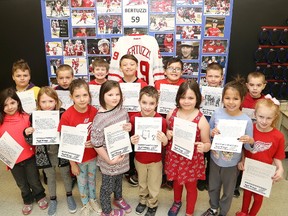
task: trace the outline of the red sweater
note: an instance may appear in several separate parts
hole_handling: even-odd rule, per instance
[[[12,138],[20,145],[24,148],[20,155],[16,161],[16,164],[30,158],[34,155],[34,147],[28,144],[25,139],[23,133],[24,129],[28,127],[30,127],[29,115],[25,113],[21,114],[17,112],[13,115],[5,115],[3,124],[1,125],[0,126],[0,136],[1,138],[5,131],[7,131]]]
[[[162,84],[166,84],[180,86],[183,82],[187,81],[185,79],[181,78],[175,83],[171,83],[167,78],[165,79],[155,81],[155,87],[159,92],[160,88],[161,83]]]
[[[249,92],[248,92],[245,97],[243,101],[241,106],[242,108],[246,108],[255,109],[255,106],[258,100],[262,99],[266,96],[262,94],[261,95],[259,98],[252,98]]]

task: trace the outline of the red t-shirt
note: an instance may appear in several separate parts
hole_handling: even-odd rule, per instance
[[[145,164],[153,163],[154,162],[158,162],[162,160],[162,154],[160,153],[141,152],[140,152],[135,152],[135,159],[139,162]],[[134,135],[135,131],[135,117],[143,117],[141,114],[141,112],[137,112],[139,113],[135,113],[130,119],[130,123],[131,121],[132,127],[131,134]],[[156,114],[152,117],[161,117],[162,119],[162,132],[166,133],[167,124],[165,119],[158,113],[154,113]]]
[[[183,82],[187,81],[185,79],[181,78],[175,83],[170,82],[167,78],[165,79],[155,81],[155,87],[159,92],[160,88],[160,85],[163,84],[175,85],[180,86]]]
[[[101,84],[95,81],[97,80],[95,79],[91,81],[87,84],[92,85],[103,85]]]
[[[254,124],[253,133],[253,137],[255,141],[254,146],[252,151],[245,150],[245,156],[252,159],[266,163],[271,164],[273,163],[273,159],[275,158],[281,160],[285,159],[285,140],[284,136],[280,131],[275,128],[273,128],[273,130],[269,132],[261,132],[256,128],[256,124]]]
[[[242,101],[241,107],[246,108],[255,109],[255,106],[257,102],[259,99],[263,99],[265,97],[262,93],[261,96],[259,98],[255,98],[251,97],[250,93],[248,92],[244,98],[243,103]]]
[[[94,107],[90,105],[88,105],[88,109],[85,113],[81,113],[77,111],[74,107],[74,106],[69,107],[62,115],[59,123],[58,130],[59,131],[61,131],[61,127],[62,125],[71,126],[75,127],[80,124],[85,124],[92,123],[94,118],[97,113],[98,110]],[[97,154],[94,148],[85,148],[83,157],[82,162],[82,163],[93,159],[96,158]],[[87,137],[87,141],[90,140],[90,130]]]

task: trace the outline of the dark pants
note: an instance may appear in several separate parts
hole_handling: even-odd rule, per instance
[[[31,157],[31,158],[25,160],[15,165],[11,171],[12,174],[17,184],[17,185],[21,191],[21,194],[24,204],[30,204],[34,202],[35,198],[37,202],[38,201],[44,197],[46,196],[45,191],[45,190],[42,185],[39,178],[39,173],[36,167],[36,164],[35,157]]]

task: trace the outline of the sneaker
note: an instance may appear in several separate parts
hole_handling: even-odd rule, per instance
[[[74,213],[77,211],[77,206],[74,199],[72,195],[71,196],[67,196],[67,204],[69,212],[73,214]]]
[[[81,212],[80,215],[83,216],[90,216],[90,210],[89,203],[88,203],[81,208]]]
[[[236,198],[238,198],[240,196],[240,192],[237,188],[236,190],[235,188],[233,196]]]
[[[146,205],[144,204],[139,203],[137,206],[135,212],[136,210],[136,214],[140,215],[145,211],[146,207]]]
[[[56,215],[57,205],[57,200],[50,200],[48,211],[48,215],[51,216],[55,216]]]
[[[137,187],[138,185],[138,177],[135,175],[133,175],[129,177],[128,182],[132,187]]]
[[[101,215],[102,216],[125,216],[125,210],[121,209],[116,209],[112,210],[109,214],[106,214],[102,212]]]
[[[176,216],[178,213],[182,205],[182,202],[178,202],[178,203],[174,201],[174,202],[171,208],[169,209],[168,216]]]
[[[46,197],[43,198],[38,201],[38,204],[39,208],[43,210],[47,208],[48,206],[48,202]]]
[[[130,205],[122,198],[118,200],[115,199],[114,201],[114,205],[121,209],[125,210],[126,213],[130,213],[132,210]]]
[[[145,215],[146,216],[155,216],[157,209],[157,207],[152,208],[148,207],[148,209]]]
[[[249,215],[243,212],[239,211],[234,215],[237,216],[247,216]]]
[[[24,204],[23,209],[22,207],[22,211],[23,215],[28,215],[32,212],[33,206],[32,204]]]
[[[102,210],[100,206],[97,202],[97,201],[93,199],[89,199],[91,200],[89,201],[91,209],[97,213],[97,214],[101,214]]]
[[[207,211],[200,215],[203,216],[216,216],[217,215],[217,211],[215,212],[210,208],[208,209],[207,210]]]

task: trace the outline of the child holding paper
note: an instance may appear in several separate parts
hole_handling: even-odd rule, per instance
[[[123,74],[123,76],[119,83],[140,83],[140,87],[141,89],[146,86],[147,86],[147,83],[143,80],[138,78],[137,76],[137,72],[139,73],[142,71],[137,71],[138,65],[138,60],[135,56],[130,54],[127,54],[122,56],[119,63],[120,69]],[[126,179],[127,177],[128,183],[132,186],[137,187],[138,185],[138,179],[137,174],[135,170],[134,157],[134,152],[133,150],[130,154],[130,167],[129,171],[125,174]],[[129,118],[135,113],[133,112],[128,112]]]
[[[173,180],[174,198],[174,202],[168,213],[168,216],[176,216],[178,213],[182,205],[181,199],[184,185],[185,185],[187,191],[186,202],[186,216],[193,215],[196,201],[197,199],[197,179],[205,179],[205,171],[204,156],[203,152],[207,152],[210,148],[209,125],[205,117],[199,110],[202,98],[198,84],[192,79],[181,84],[176,95],[176,108],[168,113],[167,118],[168,125],[167,136],[169,141],[167,147],[165,165],[165,171],[167,175],[167,180]],[[196,139],[194,143],[191,143],[194,147],[193,155],[191,160],[178,154],[171,150],[173,139],[172,141],[173,133],[174,119],[175,117],[194,122],[197,124]]]
[[[45,209],[49,206],[45,194],[45,190],[42,185],[39,178],[39,174],[35,164],[36,164],[34,153],[34,148],[29,145],[26,141],[23,135],[23,130],[30,125],[29,119],[29,115],[24,112],[19,98],[14,89],[8,88],[9,89],[2,90],[0,94],[0,138],[6,131],[20,146],[24,147],[14,166],[11,170],[12,175],[20,190],[24,205],[22,209],[22,214],[26,215],[30,214],[32,210],[34,200],[36,200],[38,204],[41,209]]]
[[[208,86],[211,87],[221,88],[221,84],[223,79],[223,69],[221,65],[217,63],[213,62],[209,64],[206,69],[206,81]],[[209,181],[208,183],[209,178],[209,174],[210,158],[210,151],[204,153],[204,156],[206,160],[206,167],[205,171],[206,179],[204,180],[198,180],[197,186],[198,190],[203,191],[204,189],[208,190]],[[210,116],[205,116],[208,122],[210,120]]]
[[[217,215],[218,209],[220,207],[220,211],[219,215],[227,215],[230,208],[236,183],[238,172],[237,165],[241,158],[241,153],[236,153],[220,151],[211,150],[210,154],[211,160],[210,159],[209,182],[209,186],[208,190],[210,199],[210,208],[201,215],[204,216],[210,216]],[[253,133],[253,128],[251,119],[239,109],[246,93],[244,84],[241,79],[237,79],[227,83],[224,88],[222,94],[222,101],[225,108],[218,108],[213,114],[209,122],[210,126],[210,133],[211,137],[221,133],[217,127],[217,125],[221,119],[230,120],[244,120],[248,122],[245,129],[245,135],[239,137],[239,141],[247,144],[246,147],[253,143],[252,135]],[[220,193],[223,185],[223,194],[220,199]]]
[[[245,157],[260,161],[265,163],[272,164],[272,163],[276,165],[276,172],[272,178],[274,182],[279,181],[284,173],[283,166],[281,160],[285,159],[285,151],[284,153],[285,140],[284,136],[280,131],[275,128],[277,120],[277,118],[280,114],[279,109],[280,103],[276,98],[272,98],[270,95],[266,95],[265,99],[261,99],[256,103],[255,110],[256,123],[254,125],[253,135],[254,141],[253,148],[249,151],[245,149]],[[256,216],[260,210],[263,200],[263,196],[255,193],[251,191],[244,189],[242,205],[241,211],[237,212],[235,216]],[[243,162],[238,165],[239,169],[243,170],[244,166],[244,160],[241,161]],[[254,200],[251,207],[250,207],[252,196]]]
[[[136,208],[136,214],[142,214],[148,205],[148,209],[145,216],[154,216],[156,213],[158,205],[158,197],[162,180],[162,154],[155,152],[135,152],[135,163],[136,169],[138,173],[139,187],[139,203]],[[140,90],[139,101],[141,111],[133,115],[130,119],[132,126],[132,132],[131,141],[134,145],[139,143],[140,135],[135,133],[135,117],[156,117],[161,119],[162,125],[162,131],[155,131],[156,136],[157,140],[159,140],[163,146],[167,146],[168,140],[165,134],[166,132],[166,120],[159,114],[155,110],[157,106],[159,97],[158,92],[153,86],[147,86]]]
[[[58,158],[58,151],[59,145],[38,145],[35,147],[36,167],[43,169],[47,177],[48,188],[50,197],[50,202],[48,210],[48,215],[51,216],[55,215],[57,210],[56,182],[56,167],[60,167],[59,168],[63,181],[66,192],[68,209],[70,213],[74,213],[78,210],[72,194],[72,180],[70,174],[70,170],[69,161],[65,159]],[[37,106],[37,110],[59,110],[61,116],[65,110],[60,107],[61,103],[55,90],[50,87],[42,87],[38,93]],[[30,127],[25,128],[24,133],[25,138],[28,143],[32,145],[33,139],[32,135],[34,131],[34,129],[32,124],[33,112],[30,116]]]
[[[83,207],[81,210],[81,215],[90,215],[90,209],[98,213],[101,213],[101,209],[98,204],[96,200],[96,167],[96,158],[97,154],[92,145],[90,139],[90,132],[91,124],[98,110],[90,104],[91,98],[88,84],[82,79],[76,79],[72,81],[69,87],[70,95],[74,103],[74,105],[67,109],[62,115],[60,121],[58,130],[61,131],[62,125],[71,126],[75,127],[79,125],[82,125],[88,128],[87,140],[85,143],[85,147],[83,158],[81,163],[70,161],[71,168],[72,172],[77,178],[78,187]]]
[[[123,130],[127,131],[131,131],[131,126],[127,112],[123,107],[122,109],[123,98],[119,83],[115,81],[109,80],[101,85],[99,96],[99,100],[101,106],[93,121],[91,133],[91,142],[98,154],[97,162],[102,173],[102,182],[100,192],[100,201],[102,208],[102,216],[122,216],[132,211],[130,205],[123,199],[122,192],[122,181],[123,173],[129,170],[129,154],[115,156],[115,158],[111,160],[108,155],[104,132],[104,128],[123,121],[128,122],[123,125]],[[112,209],[111,204],[111,194],[114,193],[114,204],[120,209]]]

